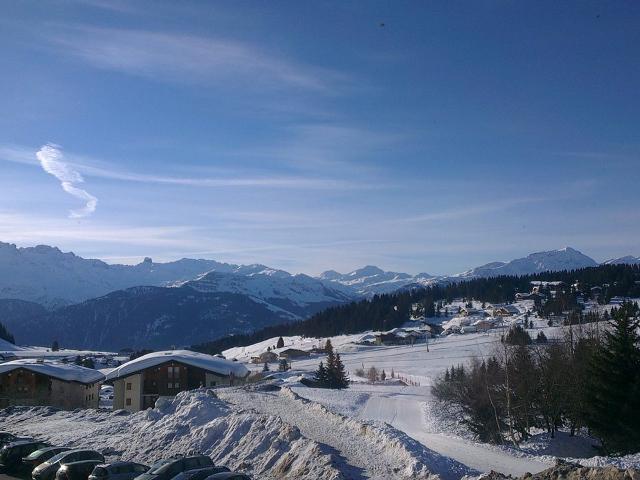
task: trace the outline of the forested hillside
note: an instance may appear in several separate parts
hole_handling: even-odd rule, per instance
[[[283,335],[297,335],[323,337],[372,330],[386,330],[397,327],[407,320],[412,303],[424,303],[427,318],[436,316],[439,303],[459,298],[475,299],[481,301],[496,303],[504,303],[513,301],[516,293],[529,291],[531,281],[563,281],[571,293],[571,284],[578,282],[582,291],[588,291],[594,285],[602,288],[601,302],[606,302],[614,296],[640,297],[640,265],[603,265],[571,271],[551,272],[522,276],[507,276],[477,279],[466,281],[435,285],[430,287],[411,289],[393,294],[377,295],[371,299],[327,309],[302,322],[277,325],[259,330],[251,334],[231,336],[195,346],[196,350],[213,353],[218,353],[228,348],[256,343],[271,337]]]

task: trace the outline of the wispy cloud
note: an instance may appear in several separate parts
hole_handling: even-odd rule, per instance
[[[95,211],[98,199],[85,190],[78,187],[76,185],[84,182],[82,175],[63,161],[63,156],[58,146],[52,144],[48,144],[41,147],[36,156],[40,163],[44,171],[57,178],[61,183],[63,190],[71,195],[84,201],[86,205],[82,208],[70,211],[70,218],[79,218],[87,216]]]
[[[187,186],[209,188],[274,188],[297,189],[330,190],[340,190],[382,188],[389,185],[378,183],[370,183],[360,180],[355,181],[342,178],[315,175],[269,174],[257,174],[253,172],[234,170],[225,170],[224,175],[214,177],[166,175],[143,172],[133,172],[119,168],[108,162],[75,154],[66,154],[64,162],[65,168],[75,171],[82,180],[82,174],[88,177],[92,177],[141,183]],[[36,166],[38,162],[33,160],[34,149],[12,145],[0,146],[0,160]],[[59,156],[58,161],[62,159],[62,154],[55,146],[47,145],[36,154],[41,163],[40,153],[55,152]]]
[[[67,27],[47,36],[49,41],[60,48],[61,53],[75,56],[95,67],[141,76],[163,81],[228,85],[231,79],[235,87],[239,81],[248,87],[293,88],[329,93],[333,93],[335,84],[347,81],[347,76],[333,70],[304,65],[268,52],[251,44],[229,39],[172,33],[148,31],[90,27]]]

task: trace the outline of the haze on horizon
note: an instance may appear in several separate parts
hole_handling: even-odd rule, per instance
[[[635,1],[615,4],[538,2],[527,4],[485,3],[301,2],[129,2],[113,0],[30,0],[3,4],[0,52],[4,61],[0,97],[5,113],[0,119],[0,241],[30,246],[42,243],[108,262],[137,263],[148,255],[158,262],[192,256],[234,263],[260,263],[294,272],[348,271],[371,263],[387,270],[449,274],[494,260],[506,260],[569,245],[598,260],[640,253],[640,136],[640,61],[640,5]]]

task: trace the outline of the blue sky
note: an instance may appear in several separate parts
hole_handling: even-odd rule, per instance
[[[135,263],[149,255],[159,262],[189,256],[241,263],[263,263],[295,272],[316,273],[329,268],[345,271],[367,264],[408,272],[453,273],[493,260],[506,260],[536,251],[572,245],[598,260],[640,252],[640,2],[614,2],[376,2],[186,2],[83,0],[22,1],[4,3],[0,27],[0,105],[0,239],[24,246],[45,243],[110,262]]]

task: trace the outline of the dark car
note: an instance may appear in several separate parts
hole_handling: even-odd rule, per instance
[[[2,446],[8,443],[10,443],[17,440],[18,438],[14,435],[8,432],[4,431],[0,431],[0,446]]]
[[[234,472],[227,472],[223,473],[219,473],[206,478],[206,480],[251,480],[251,478],[245,474]]]
[[[103,455],[96,451],[88,449],[75,449],[62,452],[52,457],[39,465],[32,471],[32,480],[54,480],[57,470],[63,465],[74,462],[89,460],[97,460],[101,463],[104,463],[104,459]]]
[[[103,464],[96,466],[89,477],[89,480],[132,480],[136,477],[148,471],[150,467],[138,463],[121,461],[108,464]]]
[[[26,440],[19,440],[4,445],[0,450],[0,472],[8,472],[27,469],[27,465],[23,463],[23,458],[35,451],[48,446],[46,443],[38,441]]]
[[[59,453],[71,450],[71,448],[67,447],[48,447],[37,450],[22,459],[23,464],[24,464],[31,470]]]
[[[177,475],[185,471],[214,466],[213,462],[210,457],[203,455],[193,455],[189,456],[178,456],[165,459],[155,463],[148,472],[136,477],[136,480],[170,480]]]
[[[214,466],[185,471],[175,476],[172,480],[204,480],[210,476],[219,473],[230,472],[230,469],[224,466]]]
[[[101,464],[104,460],[84,460],[82,461],[72,462],[61,465],[55,476],[56,480],[87,480],[89,476],[97,465]]]

